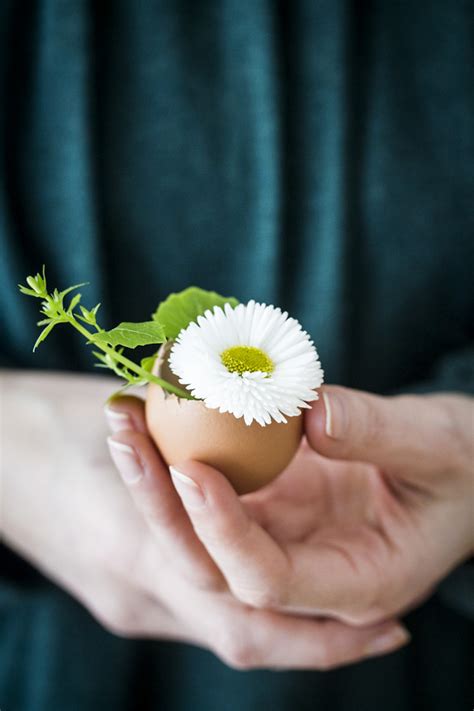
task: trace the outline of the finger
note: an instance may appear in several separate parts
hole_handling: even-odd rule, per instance
[[[198,536],[224,575],[234,595],[242,601],[258,607],[270,607],[284,604],[289,576],[288,561],[284,552],[262,527],[250,519],[231,485],[216,469],[198,462],[189,461],[170,469],[173,481]]]
[[[137,508],[143,516],[159,548],[168,560],[189,580],[194,584],[206,589],[219,590],[225,587],[223,577],[194,533],[193,529],[171,482],[168,471],[150,439],[141,433],[132,431],[124,431],[107,439],[112,458],[128,489]]]
[[[410,637],[406,629],[396,622],[392,621],[368,628],[354,628],[334,620],[318,620],[294,617],[270,611],[247,610],[243,618],[237,620],[229,627],[223,626],[224,633],[217,637],[217,653],[231,666],[241,669],[267,668],[274,669],[310,669],[325,670],[395,651],[408,642]]]
[[[324,386],[321,390],[322,397],[305,413],[305,428],[309,444],[318,453],[330,458],[370,462],[391,472],[417,475],[428,475],[445,469],[447,463],[452,461],[454,444],[453,427],[445,408],[440,407],[434,398],[411,396],[384,397],[339,386]]]
[[[189,461],[175,467],[170,467],[174,484],[181,498],[198,536],[221,571],[235,597],[250,606],[306,614],[325,614],[358,625],[383,619],[388,614],[379,608],[380,578],[377,566],[365,565],[362,571],[344,548],[344,531],[341,541],[335,532],[329,539],[313,540],[310,545],[306,540],[292,542],[283,548],[254,520],[250,518],[231,485],[219,472],[203,463]],[[352,541],[353,548],[360,552],[360,559],[364,562],[364,551],[373,549],[379,535],[364,528]]]
[[[108,401],[104,409],[105,415],[110,429],[113,433],[128,430],[134,430],[147,435],[147,429],[145,415],[144,400],[138,397],[121,395],[123,396],[116,396]]]

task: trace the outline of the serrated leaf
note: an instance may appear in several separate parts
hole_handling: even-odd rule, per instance
[[[173,293],[164,301],[159,306],[153,315],[153,319],[162,325],[165,333],[166,339],[172,339],[176,338],[180,331],[194,321],[207,310],[218,306],[223,307],[227,302],[234,308],[239,304],[238,300],[234,297],[224,297],[213,291],[207,291],[197,287],[189,287],[179,293]]]
[[[153,321],[138,323],[123,322],[109,331],[102,331],[94,335],[91,341],[96,342],[103,343],[114,346],[122,346],[133,349],[138,346],[152,345],[162,343],[165,339],[165,335],[164,330],[160,323]]]

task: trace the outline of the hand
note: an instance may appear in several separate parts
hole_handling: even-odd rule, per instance
[[[3,501],[2,530],[6,543],[78,598],[107,629],[122,636],[164,638],[188,642],[212,650],[229,664],[238,668],[270,667],[327,668],[398,648],[408,637],[401,626],[393,621],[365,629],[351,629],[338,622],[292,617],[275,611],[255,610],[232,597],[219,570],[195,534],[166,469],[145,432],[142,404],[128,397],[114,403],[108,414],[114,430],[119,430],[111,440],[111,450],[124,480],[119,479],[105,447],[106,429],[101,406],[116,384],[111,379],[85,376],[41,374],[4,373],[2,380]]]
[[[373,624],[394,616],[418,604],[449,571],[469,555],[472,548],[473,466],[472,440],[473,400],[459,395],[381,397],[336,386],[324,386],[324,395],[306,415],[306,441],[287,471],[265,489],[239,499],[221,474],[199,462],[183,462],[173,478],[196,532],[225,577],[235,597],[257,608],[327,615],[357,625]]]
[[[147,593],[146,588],[137,581],[138,574],[145,576],[143,557],[148,537],[147,528],[132,506],[111,462],[105,442],[107,429],[103,414],[103,404],[117,382],[109,378],[39,373],[3,372],[1,380],[2,405],[2,505],[1,528],[5,543],[81,601],[107,629],[126,634],[148,629],[150,633],[173,638],[183,632],[165,605]]]

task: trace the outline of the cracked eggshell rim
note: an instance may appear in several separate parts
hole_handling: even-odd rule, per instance
[[[151,436],[168,465],[177,465],[191,459],[211,465],[223,473],[233,486],[238,494],[250,493],[268,484],[286,468],[298,449],[303,433],[303,414],[289,418],[287,423],[272,422],[264,428],[255,421],[248,427],[242,418],[237,418],[231,414],[208,408],[202,401],[180,398],[164,390],[158,385],[151,383],[147,385],[146,414],[147,425]],[[167,358],[173,343],[168,341],[160,348],[153,370],[154,374],[182,387],[168,366]]]

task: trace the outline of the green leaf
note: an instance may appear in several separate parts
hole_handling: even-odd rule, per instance
[[[96,315],[101,305],[99,302],[94,308],[90,310],[86,309],[83,305],[80,305],[80,308],[82,315],[76,314],[77,318],[86,323],[92,325],[96,325]]]
[[[207,310],[217,306],[223,307],[227,302],[234,308],[239,304],[238,300],[234,297],[224,297],[213,291],[206,291],[197,287],[189,287],[179,293],[173,293],[163,302],[159,306],[153,315],[153,319],[163,326],[166,338],[171,339],[176,338],[180,331],[194,321]]]
[[[122,322],[116,327],[109,331],[102,331],[94,335],[91,339],[92,342],[102,343],[114,346],[123,346],[129,348],[134,348],[138,346],[142,346],[162,343],[165,339],[165,335],[164,330],[161,324],[155,321],[136,323]]]
[[[108,353],[106,354],[94,351],[93,350],[93,355],[101,362],[95,364],[95,367],[111,369],[114,372],[120,377],[124,378],[129,379],[128,371],[120,364],[114,360],[112,355]]]
[[[54,327],[58,322],[59,321],[51,321],[43,330],[40,334],[34,345],[33,349],[33,353],[34,352],[42,341],[47,337]]]
[[[40,295],[44,295],[44,290],[41,277],[39,274],[35,276],[37,277],[29,276],[26,279],[27,283],[33,291]]]
[[[68,312],[72,312],[76,306],[77,306],[81,299],[81,294],[79,293],[72,298],[68,308]]]
[[[22,294],[29,295],[38,298],[43,298],[42,294],[38,293],[35,291],[24,286],[25,285],[18,284],[19,289]]]
[[[143,358],[141,361],[140,366],[145,370],[150,373],[151,373],[156,359],[156,353],[155,355]]]
[[[58,297],[62,298],[72,291],[83,286],[85,286],[89,284],[88,282],[82,282],[84,283],[77,284],[70,287],[58,293]],[[54,291],[57,292],[57,290]]]
[[[93,355],[99,360],[104,367],[109,367],[108,360],[105,354],[101,352],[97,351],[92,351]],[[99,366],[96,363],[97,367]]]
[[[22,294],[41,299],[40,312],[42,317],[38,325],[44,327],[34,345],[35,350],[58,323],[67,323],[80,333],[86,340],[88,344],[96,344],[104,353],[94,352],[99,361],[98,367],[107,367],[133,385],[151,382],[157,383],[164,389],[186,399],[193,399],[192,395],[186,390],[153,375],[151,369],[154,358],[144,360],[141,366],[122,354],[123,349],[146,345],[158,345],[166,340],[165,330],[159,322],[154,320],[142,323],[121,323],[109,332],[103,331],[97,322],[96,316],[101,304],[96,304],[90,311],[80,304],[81,294],[71,295],[68,306],[63,305],[65,296],[85,285],[86,283],[77,284],[61,291],[56,288],[48,292],[44,265],[41,273],[26,278],[26,284],[19,284],[18,288]],[[75,307],[80,309],[79,314],[74,311]],[[92,331],[83,325],[92,326]]]

